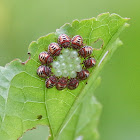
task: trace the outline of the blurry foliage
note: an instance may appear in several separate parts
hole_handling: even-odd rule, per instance
[[[28,46],[32,40],[36,40],[40,36],[46,35],[47,33],[55,31],[56,28],[58,28],[66,22],[70,22],[74,19],[80,19],[92,17],[93,15],[96,16],[100,13],[107,11],[111,13],[115,12],[119,14],[124,17],[126,16],[131,18],[131,27],[120,36],[124,43],[124,46],[119,49],[115,54],[110,62],[106,65],[105,70],[102,74],[102,82],[101,87],[97,89],[96,93],[98,100],[102,103],[103,107],[103,111],[101,116],[101,120],[99,126],[99,130],[101,134],[101,140],[133,140],[140,140],[140,120],[139,122],[140,114],[140,96],[139,92],[140,90],[139,83],[140,76],[139,71],[140,73],[139,55],[140,49],[139,44],[140,18],[139,14],[140,12],[139,8],[140,2],[137,0],[130,1],[124,0],[125,1],[119,0],[115,1],[109,0],[88,0],[84,1],[76,0],[78,1],[72,0],[61,0],[57,1],[41,0],[40,1],[34,0],[26,0],[22,1],[14,0],[0,0],[0,65],[4,65],[9,62],[15,58],[19,58],[24,61],[28,56],[26,55]]]

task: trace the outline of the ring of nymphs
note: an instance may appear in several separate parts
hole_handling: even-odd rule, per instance
[[[89,77],[89,73],[88,69],[93,67],[96,63],[96,61],[91,55],[94,49],[90,46],[83,46],[83,40],[81,36],[77,35],[75,36],[71,39],[68,35],[64,34],[61,34],[58,38],[57,43],[53,42],[48,47],[48,52],[44,51],[39,54],[39,59],[42,65],[37,69],[37,75],[46,79],[45,84],[47,88],[51,88],[55,86],[58,90],[62,90],[65,88],[72,90],[77,88],[79,84],[79,81],[87,79]]]

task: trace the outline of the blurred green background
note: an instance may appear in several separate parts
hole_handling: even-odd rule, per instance
[[[109,63],[107,63],[104,69],[101,74],[102,78],[102,82],[99,88],[97,89],[95,94],[97,98],[103,106],[102,112],[99,125],[99,131],[101,136],[101,140],[140,140],[140,72],[140,62],[139,64],[140,56],[140,47],[139,43],[140,41],[139,37],[140,31],[140,1],[136,0],[131,1],[123,0],[87,0],[83,1],[79,0],[22,0],[0,0],[0,65],[4,66],[5,64],[9,62],[15,58],[19,58],[24,61],[28,58],[27,51],[30,42],[36,40],[40,37],[54,31],[65,23],[70,22],[75,19],[81,19],[95,17],[99,14],[104,12],[117,13],[123,17],[127,17],[132,18],[130,22],[131,26],[122,33],[120,37],[123,41],[124,45],[116,51]],[[46,134],[48,134],[44,128],[39,128],[39,129],[26,133],[22,140],[32,140],[30,139],[39,140],[41,137],[45,140]]]

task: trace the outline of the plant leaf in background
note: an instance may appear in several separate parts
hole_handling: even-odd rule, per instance
[[[59,29],[56,32],[40,38],[35,42],[32,42],[29,48],[29,52],[31,55],[30,59],[24,63],[19,60],[15,60],[8,64],[4,67],[0,67],[0,138],[3,140],[15,140],[22,136],[24,132],[37,126],[38,125],[48,125],[50,129],[50,139],[55,140],[61,140],[65,139],[69,140],[74,139],[80,140],[81,139],[88,140],[89,138],[94,140],[98,139],[98,134],[96,129],[101,107],[93,95],[94,90],[97,86],[99,73],[102,68],[104,63],[110,58],[118,46],[122,44],[118,37],[120,33],[124,28],[128,26],[127,22],[128,20],[127,18],[123,18],[115,14],[104,13],[95,18],[88,19],[80,21],[76,20],[71,24],[66,24]],[[36,71],[40,64],[38,58],[39,53],[43,51],[47,50],[48,45],[52,42],[56,42],[59,34],[64,33],[72,37],[75,35],[79,35],[83,37],[84,43],[93,47],[97,44],[93,42],[95,42],[99,39],[103,41],[102,47],[99,49],[93,49],[93,56],[96,58],[97,64],[93,69],[90,69],[90,75],[87,81],[80,83],[78,88],[74,90],[70,90],[66,89],[62,91],[58,91],[56,88],[48,89],[45,86],[45,80],[38,77]]]
[[[68,123],[64,129],[64,131],[62,128],[62,133],[59,134],[58,139],[59,140],[66,140],[64,139],[71,140],[75,139],[78,140],[82,140],[83,138],[86,140],[94,140],[98,139],[97,125],[101,109],[101,105],[98,103],[93,95],[93,92],[97,87],[100,83],[100,77],[98,77],[97,80],[94,81],[94,89],[93,87],[89,89],[85,96],[83,101],[82,102],[71,116],[72,116],[68,122]]]

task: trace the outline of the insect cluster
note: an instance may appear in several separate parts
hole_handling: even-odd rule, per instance
[[[83,40],[81,36],[77,35],[75,36],[71,39],[68,35],[64,34],[61,34],[58,38],[57,43],[55,42],[51,43],[48,47],[48,52],[44,51],[39,54],[39,59],[42,65],[37,69],[37,75],[41,77],[46,79],[45,83],[47,88],[51,88],[55,86],[58,90],[62,90],[67,87],[68,89],[72,90],[77,88],[79,84],[79,81],[87,79],[89,76],[89,72],[87,69],[92,67],[96,64],[96,60],[94,58],[90,57],[93,51],[92,47],[83,45]]]

